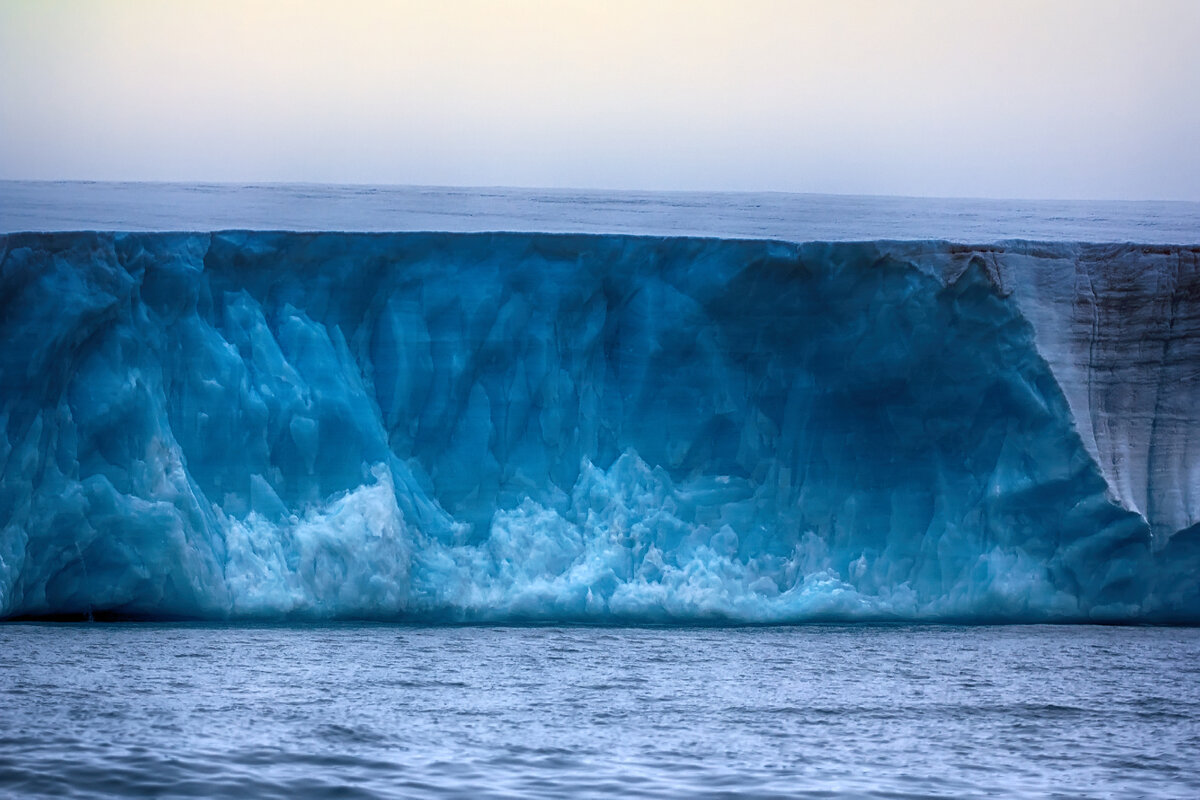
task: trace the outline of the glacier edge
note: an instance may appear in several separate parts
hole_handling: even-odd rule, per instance
[[[0,616],[106,613],[129,616],[782,622],[827,619],[1195,621],[1200,618],[1200,458],[1197,453],[1198,248],[1009,242],[979,247],[937,242],[809,243],[558,234],[308,234],[229,232],[206,234],[13,234],[0,237],[0,433]]]

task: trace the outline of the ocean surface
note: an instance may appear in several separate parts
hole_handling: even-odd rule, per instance
[[[0,796],[55,797],[626,797],[1197,797],[1200,785],[1200,630],[1187,628],[816,626],[784,628],[424,627],[374,625],[270,626],[7,624],[0,631]]]
[[[947,240],[965,243],[988,243],[1009,239],[1160,244],[1200,243],[1200,202],[956,199],[744,192],[674,192],[305,184],[248,184],[114,183],[0,181],[0,232],[112,230],[125,231],[209,231],[213,230],[522,232],[635,234],[820,241]]]

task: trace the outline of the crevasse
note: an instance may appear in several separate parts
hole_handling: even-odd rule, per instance
[[[0,239],[0,616],[111,614],[142,617],[703,622],[784,622],[829,619],[1199,621],[1200,605],[1200,274],[1198,248],[1009,242],[977,248],[940,242],[836,244],[553,234],[316,234],[227,232],[210,234],[11,234]]]

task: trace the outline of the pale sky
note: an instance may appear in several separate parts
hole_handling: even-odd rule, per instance
[[[0,0],[0,178],[41,179],[324,182],[820,192],[941,196],[1200,200],[1200,0],[846,0],[842,2],[685,0],[362,2],[111,0]]]

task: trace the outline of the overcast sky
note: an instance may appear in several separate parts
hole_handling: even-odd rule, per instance
[[[1200,0],[1026,0],[661,1],[257,2],[0,0],[0,178],[219,181],[289,181],[669,189],[721,189],[949,196],[1156,199],[1200,199]]]

